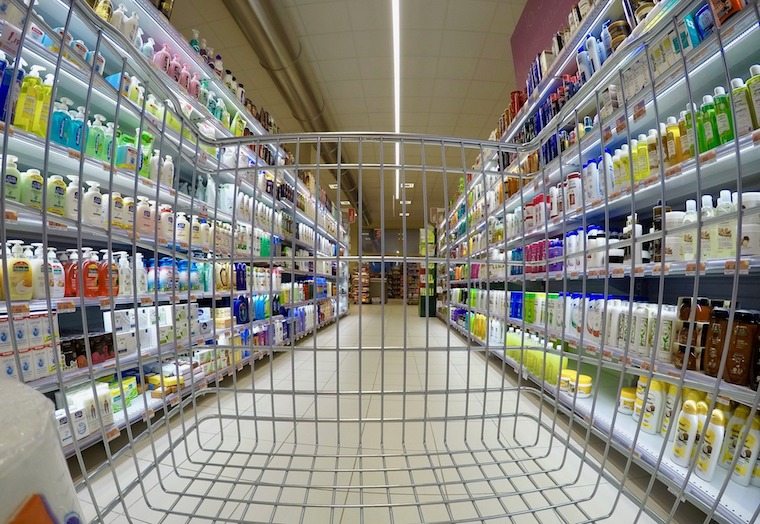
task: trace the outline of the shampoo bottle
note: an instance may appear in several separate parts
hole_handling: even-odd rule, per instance
[[[700,449],[698,454],[695,472],[697,476],[708,482],[712,480],[716,466],[720,458],[720,452],[725,436],[725,429],[726,422],[722,411],[718,409],[714,409],[711,415],[705,435]]]
[[[718,146],[720,141],[717,125],[715,106],[713,97],[706,94],[703,98],[703,103],[700,109],[698,123],[700,144],[700,152],[703,153],[712,149]]]
[[[715,216],[726,216],[725,220],[722,220],[713,226],[713,229],[710,234],[711,246],[711,253],[713,258],[734,258],[736,251],[736,239],[735,235],[737,225],[735,216],[727,216],[733,214],[736,210],[732,202],[730,190],[721,190],[717,206],[715,210]]]
[[[744,441],[742,448],[739,453],[731,478],[735,482],[743,486],[748,486],[752,476],[754,466],[760,451],[760,416],[756,415],[753,419],[750,427],[744,431],[742,436],[746,435],[746,439],[739,438],[739,442]]]
[[[732,463],[741,432],[747,421],[750,411],[749,407],[742,404],[738,405],[728,423],[724,441],[721,451],[721,458],[718,464],[724,468],[729,468]]]
[[[695,260],[696,254],[696,240],[699,236],[696,229],[696,226],[692,226],[684,231],[682,235],[682,254],[684,261],[690,262]],[[694,224],[698,221],[698,216],[696,202],[695,200],[686,200],[686,209],[683,220],[683,225]]]
[[[667,117],[666,130],[666,140],[669,160],[672,166],[682,162],[682,148],[679,124],[675,117]]]
[[[712,247],[711,236],[713,226],[705,225],[703,223],[700,233],[700,244],[701,260],[706,261],[714,256],[711,251]],[[713,201],[711,195],[703,195],[702,198],[701,217],[703,221],[715,216],[715,210],[713,206]]]
[[[672,449],[674,462],[683,467],[687,467],[690,461],[692,450],[695,444],[697,428],[697,410],[696,403],[692,400],[686,400],[683,405],[678,417],[677,430]]]
[[[735,119],[734,124],[736,137],[740,137],[750,132],[757,127],[754,122],[754,117],[751,102],[749,90],[741,78],[735,78],[731,80],[732,94],[735,112]]]
[[[750,78],[747,80],[746,85],[749,91],[750,106],[753,122],[754,129],[760,128],[760,65],[757,64],[750,67]]]
[[[716,121],[720,145],[726,143],[734,139],[734,126],[732,113],[731,102],[723,87],[718,85],[714,90],[714,97]]]

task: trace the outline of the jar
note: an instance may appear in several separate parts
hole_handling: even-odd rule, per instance
[[[574,386],[576,379],[577,375],[577,371],[569,369],[563,369],[560,374],[560,391],[571,392],[571,390]]]
[[[617,412],[628,415],[632,415],[634,410],[634,405],[636,397],[636,389],[631,387],[625,387],[621,389],[619,399]]]
[[[590,398],[592,391],[592,377],[582,374],[577,376],[577,398]],[[569,385],[571,389],[570,393],[573,393],[576,386],[575,381],[571,381]]]
[[[703,369],[705,373],[711,376],[716,377],[718,373],[726,337],[728,324],[729,310],[722,308],[715,308],[711,315],[711,321],[708,329],[707,344],[703,356]]]
[[[758,325],[755,318],[755,312],[747,310],[737,310],[734,315],[734,319],[728,349],[728,354],[722,378],[727,382],[745,386],[750,384],[750,378],[753,365],[753,350],[757,341]]]

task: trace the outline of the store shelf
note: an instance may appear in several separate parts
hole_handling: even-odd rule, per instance
[[[672,489],[680,489],[688,470],[675,464],[667,449],[660,462],[659,457],[665,440],[659,435],[653,435],[640,431],[634,440],[637,422],[627,415],[616,414],[618,402],[617,380],[609,380],[602,374],[602,385],[595,397],[582,399],[558,390],[556,385],[545,381],[534,375],[518,362],[507,356],[502,348],[489,347],[485,341],[469,333],[465,328],[451,322],[439,313],[438,317],[449,326],[477,345],[487,347],[489,352],[502,360],[516,372],[539,386],[556,401],[565,414],[575,418],[585,425],[591,425],[595,433],[604,440],[610,440],[615,449],[627,456],[632,454],[634,462],[655,474]],[[719,502],[715,515],[721,522],[739,524],[748,522],[756,510],[756,503],[760,495],[760,487],[743,487],[730,481]],[[712,482],[707,482],[691,474],[684,495],[704,511],[709,511],[718,496],[728,470],[718,467]],[[565,357],[572,359],[572,354],[562,352]],[[700,386],[704,390],[708,386]]]

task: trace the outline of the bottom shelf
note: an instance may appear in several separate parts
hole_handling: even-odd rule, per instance
[[[609,440],[614,448],[625,455],[633,454],[634,462],[649,472],[656,472],[658,478],[673,492],[678,492],[689,470],[674,463],[671,457],[669,444],[659,463],[658,461],[664,441],[664,437],[640,431],[635,441],[634,436],[638,423],[629,415],[617,413],[618,400],[617,396],[618,378],[600,373],[601,383],[593,385],[599,392],[589,398],[576,398],[573,402],[573,395],[562,391],[557,395],[556,385],[547,382],[529,372],[526,367],[506,355],[503,349],[489,348],[490,352],[510,366],[514,371],[543,388],[544,392],[557,400],[560,408],[566,415],[573,415],[585,426],[590,425],[595,434],[604,440]],[[730,481],[720,498],[714,517],[722,522],[737,523],[751,522],[760,500],[760,488],[752,486],[745,487]],[[717,499],[728,471],[718,466],[711,482],[705,481],[694,474],[690,475],[684,494],[687,499],[705,512],[709,511]],[[472,335],[459,325],[452,323],[439,312],[438,317],[453,329],[480,346],[487,346],[484,341]]]
[[[246,366],[250,365],[257,360],[261,360],[269,351],[265,348],[258,350],[254,345],[251,356],[244,358],[234,366],[230,366],[205,376],[194,375],[195,379],[192,385],[188,385],[178,392],[169,394],[164,398],[153,398],[148,391],[138,395],[127,409],[129,416],[128,423],[123,410],[114,414],[114,422],[105,428],[105,438],[109,442],[119,437],[124,429],[129,425],[146,421],[153,418],[157,412],[166,406],[167,410],[173,408],[178,405],[180,401],[192,392],[203,390],[215,382],[242,370]],[[79,439],[77,443],[80,450],[84,450],[102,441],[103,433],[99,430],[91,433],[85,437]],[[76,448],[73,442],[63,446],[64,456],[68,458],[76,454]],[[316,328],[317,331],[349,313],[345,312],[320,323]],[[295,341],[298,341],[315,332],[314,327],[296,335]],[[289,343],[285,341],[283,345]]]

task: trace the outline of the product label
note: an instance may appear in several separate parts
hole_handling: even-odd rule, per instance
[[[718,128],[718,132],[719,136],[723,136],[726,133],[730,133],[730,123],[728,117],[725,113],[721,112],[716,115],[717,124]]]
[[[676,458],[685,458],[688,446],[690,425],[689,421],[684,418],[679,419],[676,437],[673,447],[673,453]]]
[[[750,132],[753,131],[753,127],[749,107],[744,97],[735,93],[734,99],[735,115],[735,124],[737,136],[741,136]]]
[[[714,131],[712,125],[712,123],[708,120],[707,119],[704,126],[704,130],[705,140],[709,148],[709,144],[714,141]]]
[[[748,476],[753,465],[753,459],[755,458],[753,452],[756,445],[757,435],[750,431],[745,441],[734,468],[734,475],[741,477]]]

